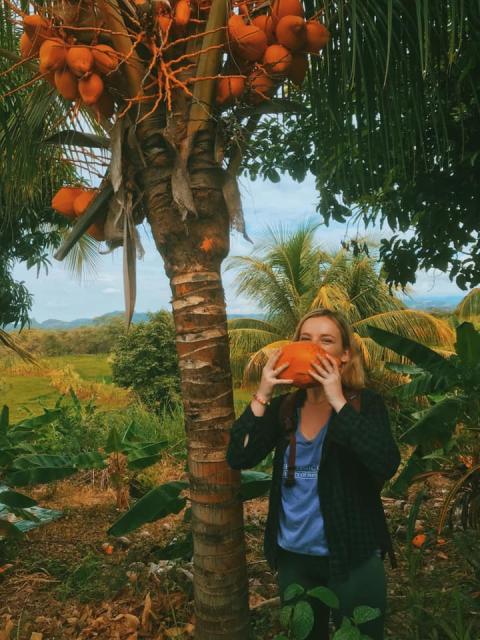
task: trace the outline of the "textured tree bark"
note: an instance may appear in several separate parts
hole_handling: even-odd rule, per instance
[[[246,640],[249,636],[248,601],[248,586],[243,529],[243,510],[239,492],[240,475],[228,467],[225,457],[229,429],[234,418],[225,303],[220,271],[221,263],[229,250],[229,219],[222,193],[223,173],[213,159],[213,138],[211,133],[203,132],[199,135],[188,168],[198,217],[191,216],[184,222],[173,203],[170,177],[173,160],[161,137],[149,123],[138,131],[147,165],[142,175],[148,211],[148,218],[157,247],[164,260],[166,272],[170,280],[177,349],[179,357],[187,439],[194,550],[194,585],[196,620],[195,640]]]

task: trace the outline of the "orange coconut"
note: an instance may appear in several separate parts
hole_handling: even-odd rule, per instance
[[[26,59],[37,55],[39,51],[39,46],[40,44],[37,38],[37,43],[34,44],[26,32],[20,37],[19,47],[21,59]]]
[[[80,78],[78,84],[79,92],[83,102],[86,105],[93,105],[98,101],[104,90],[104,84],[102,79],[97,73],[92,73]]]
[[[310,370],[315,371],[312,366],[312,362],[318,363],[317,355],[323,356],[327,353],[321,346],[309,341],[296,341],[283,346],[281,354],[275,366],[277,368],[288,362],[289,366],[277,376],[281,379],[293,379],[293,385],[302,388],[318,386],[319,382],[314,379],[308,372]],[[336,361],[340,362],[338,357]]]
[[[299,0],[275,0],[272,7],[272,16],[275,22],[286,16],[293,16],[304,17],[304,10],[302,4]]]
[[[72,46],[67,53],[66,60],[68,66],[73,74],[80,77],[91,71],[94,64],[94,57],[92,51],[92,49],[84,46]]]
[[[229,103],[236,99],[240,98],[244,92],[246,82],[244,77],[239,76],[233,77],[223,77],[219,78],[217,85],[216,102],[221,105]]]
[[[257,104],[268,99],[274,92],[275,88],[275,84],[272,78],[266,74],[263,70],[256,70],[249,76],[250,100],[252,103]]]
[[[241,17],[235,15],[230,17],[228,25],[228,33],[230,38],[230,42],[233,53],[246,60],[254,62],[261,60],[267,47],[267,37],[264,31],[253,25],[245,25]]]
[[[39,51],[39,69],[41,73],[55,71],[64,67],[67,53],[67,49],[64,41],[60,39],[47,39],[42,44]]]
[[[76,216],[74,208],[74,201],[85,191],[81,188],[71,187],[63,187],[54,196],[51,203],[52,208],[59,213],[70,219],[74,219]]]
[[[286,73],[292,62],[292,53],[285,47],[283,45],[273,44],[266,49],[263,59],[263,64],[269,73],[278,74]]]
[[[264,31],[267,37],[267,44],[269,45],[275,43],[275,31],[274,22],[271,16],[267,14],[263,14],[254,18],[252,21],[252,24],[257,27]]]
[[[306,43],[306,22],[299,16],[288,15],[279,19],[275,32],[278,42],[292,51],[303,49]]]
[[[302,85],[307,72],[308,66],[308,60],[306,55],[302,53],[295,53],[292,57],[292,62],[286,74],[287,78],[291,80],[295,84],[298,86]]]
[[[189,23],[191,15],[191,11],[190,2],[187,0],[179,0],[175,6],[174,17],[174,21],[176,26],[181,27],[185,27]]]
[[[94,189],[83,189],[82,191],[73,202],[73,207],[75,215],[79,217],[84,214],[89,205],[96,196],[98,191]]]
[[[45,19],[37,14],[33,14],[24,16],[23,21],[24,30],[27,34],[31,41],[35,43],[39,40],[42,42],[47,38],[51,37],[52,33],[49,22]]]
[[[78,80],[69,69],[60,69],[55,72],[55,85],[58,92],[63,97],[68,100],[75,100],[79,97]]]
[[[305,50],[310,53],[317,53],[326,46],[330,38],[330,33],[326,27],[321,23],[317,21],[306,21],[306,45]]]
[[[111,72],[117,68],[118,64],[118,54],[111,46],[104,44],[99,44],[91,49],[93,56],[95,69],[101,73],[106,74]]]

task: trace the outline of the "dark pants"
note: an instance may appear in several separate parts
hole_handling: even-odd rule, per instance
[[[382,559],[374,555],[351,571],[347,579],[342,581],[331,580],[329,576],[329,561],[328,557],[305,555],[295,553],[278,548],[278,582],[282,604],[284,591],[289,584],[296,583],[308,590],[316,586],[327,586],[338,596],[340,608],[331,610],[334,624],[337,630],[340,626],[344,616],[352,617],[354,607],[364,605],[380,609],[382,614],[379,618],[359,626],[360,631],[375,640],[384,640],[384,622],[386,607],[386,577]],[[318,599],[307,597],[307,601],[311,604],[315,617],[315,625],[306,640],[329,640],[329,623],[330,609]]]

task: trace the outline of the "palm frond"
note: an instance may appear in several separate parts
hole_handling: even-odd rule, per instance
[[[277,327],[268,323],[253,319],[244,318],[228,322],[228,329],[230,353],[230,362],[232,374],[235,383],[242,381],[247,364],[251,354],[263,348],[274,341],[282,338],[282,334]]]
[[[366,325],[372,325],[403,336],[408,337],[429,346],[439,346],[444,348],[453,347],[455,340],[455,334],[451,327],[443,320],[425,312],[411,309],[399,309],[401,310],[383,312],[371,316],[354,323],[353,327],[362,337],[367,336]]]
[[[75,244],[67,255],[65,261],[66,268],[73,277],[80,281],[88,277],[95,277],[99,270],[99,263],[98,242],[85,233],[76,244]],[[62,240],[66,238],[71,229],[62,229],[61,234]]]
[[[278,340],[263,347],[253,354],[249,359],[243,377],[243,385],[247,386],[252,383],[258,381],[261,375],[262,370],[266,363],[271,353],[275,349],[280,348],[289,343],[289,340]]]
[[[268,323],[263,320],[252,318],[245,318],[232,318],[227,321],[227,327],[229,331],[236,329],[256,329],[263,330],[269,332],[275,333],[278,329],[274,324]]]
[[[358,313],[355,306],[351,301],[345,288],[335,284],[329,284],[327,283],[320,286],[311,305],[311,309],[324,308],[337,311],[341,311],[351,322],[358,319]]]
[[[238,294],[244,294],[258,301],[260,306],[267,310],[269,317],[277,314],[287,319],[291,324],[296,325],[297,313],[292,306],[292,302],[285,284],[272,267],[261,259],[253,256],[232,256],[227,263],[227,269],[236,268],[238,273],[235,279]]]
[[[248,357],[254,352],[258,351],[271,343],[283,338],[276,332],[250,328],[248,329],[233,329],[228,331],[231,358]]]
[[[480,288],[474,288],[462,299],[456,308],[454,313],[458,317],[459,321],[463,321],[480,322]]]
[[[19,342],[10,334],[0,328],[0,345],[8,349],[21,358],[25,361],[37,366],[41,366],[40,365],[34,356],[33,356],[21,346]]]

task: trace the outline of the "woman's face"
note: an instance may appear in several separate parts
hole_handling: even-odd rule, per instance
[[[350,353],[349,349],[344,349],[340,329],[334,320],[326,316],[317,316],[308,319],[303,323],[299,337],[299,341],[307,340],[315,343],[322,347],[325,351],[333,356],[339,357],[341,361],[344,365],[350,358]]]

